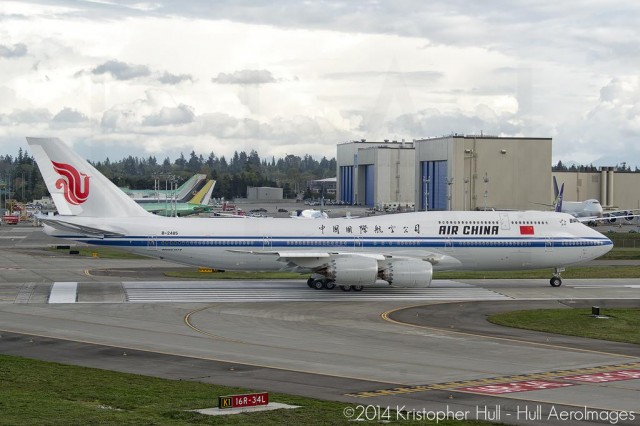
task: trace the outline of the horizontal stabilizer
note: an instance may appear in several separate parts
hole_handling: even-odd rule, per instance
[[[116,232],[80,225],[46,217],[37,217],[41,222],[57,230],[71,233],[100,238],[111,237],[122,237],[124,234]]]

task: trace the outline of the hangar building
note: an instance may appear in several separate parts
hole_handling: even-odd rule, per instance
[[[404,142],[392,141],[374,142],[362,140],[337,145],[337,200],[350,204],[372,206],[379,204],[387,203],[400,205],[413,204],[415,188],[414,173],[415,151],[413,142]]]
[[[553,173],[560,185],[564,182],[564,201],[583,201],[589,199],[598,199],[604,209],[640,209],[640,193],[638,186],[640,174],[628,171],[620,171],[613,167],[601,167],[599,171],[589,172],[570,171]]]
[[[552,151],[552,138],[501,137],[486,135],[454,135],[404,142],[390,141],[378,142],[356,141],[337,145],[337,198],[343,202],[371,206],[378,206],[388,203],[415,203],[416,210],[449,210],[514,209],[523,210],[536,208],[534,203],[550,203]]]

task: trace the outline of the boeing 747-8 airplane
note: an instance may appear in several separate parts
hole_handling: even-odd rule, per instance
[[[397,287],[428,287],[434,270],[515,270],[541,268],[554,268],[551,286],[561,286],[560,272],[567,266],[597,258],[612,249],[612,242],[598,232],[582,224],[571,215],[554,212],[520,211],[431,211],[356,218],[320,218],[312,220],[295,220],[275,218],[248,219],[226,218],[209,219],[160,217],[148,213],[60,140],[55,138],[27,138],[47,186],[59,212],[58,216],[41,218],[49,235],[97,245],[109,246],[192,265],[228,270],[273,270],[292,269],[308,271],[313,274],[308,282],[309,287],[330,289],[338,285],[344,290],[359,290],[380,280]]]

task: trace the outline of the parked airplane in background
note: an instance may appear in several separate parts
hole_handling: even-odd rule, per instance
[[[434,270],[510,270],[554,268],[551,286],[561,286],[560,272],[567,266],[597,258],[612,249],[612,242],[600,233],[583,225],[570,215],[554,212],[524,211],[516,212],[494,211],[438,211],[405,213],[372,217],[299,220],[280,218],[264,218],[257,220],[226,218],[207,219],[158,217],[148,213],[75,152],[57,138],[26,138],[60,215],[41,217],[46,232],[50,235],[97,245],[104,245],[188,264],[227,270],[304,270],[313,273],[307,283],[310,287],[331,289],[338,285],[344,290],[360,290],[381,280],[396,287],[428,287]]]
[[[195,174],[175,190],[162,189],[145,190],[141,189],[119,188],[137,202],[164,200],[174,199],[178,202],[186,202],[191,198],[197,190],[198,185],[207,179],[205,174]]]
[[[639,216],[637,213],[638,209],[618,210],[605,212],[597,199],[590,199],[583,201],[572,202],[563,200],[564,183],[563,182],[559,190],[556,178],[554,175],[553,180],[555,201],[554,203],[555,211],[570,214],[575,217],[581,222],[591,225],[595,225],[599,222],[615,223],[619,219],[630,221]]]
[[[583,201],[566,201],[562,200],[564,186],[564,182],[562,185],[562,190],[559,190],[555,175],[553,178],[554,194],[554,206],[556,206],[556,210],[561,212],[570,214],[577,218],[599,218],[603,216],[603,209],[600,203],[597,199],[590,199]]]
[[[187,202],[173,202],[169,199],[149,202],[139,203],[145,210],[151,213],[163,216],[174,216],[181,217],[206,212],[211,212],[212,207],[209,203],[211,199],[212,192],[215,186],[216,180],[208,180],[202,188]]]

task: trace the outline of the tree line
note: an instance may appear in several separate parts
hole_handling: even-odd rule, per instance
[[[108,158],[91,164],[118,186],[134,189],[153,189],[157,180],[163,190],[170,175],[179,185],[197,173],[205,174],[208,178],[217,180],[213,193],[213,197],[229,199],[246,197],[247,186],[259,186],[282,187],[285,198],[292,198],[307,189],[307,183],[312,180],[334,177],[336,172],[336,159],[324,157],[318,161],[309,155],[303,157],[288,155],[283,158],[262,158],[253,150],[247,154],[246,151],[236,152],[228,159],[223,156],[217,156],[212,152],[206,157],[193,151],[186,157],[182,154],[172,162],[168,156],[160,161],[154,156],[143,158],[129,156],[117,161],[112,161]],[[0,187],[4,186],[10,188],[9,198],[13,198],[20,202],[27,202],[49,195],[34,158],[20,148],[17,156],[5,155],[0,157]]]
[[[586,165],[580,165],[572,164],[569,166],[566,165],[559,160],[557,164],[552,167],[552,171],[557,172],[599,172],[600,168],[593,165],[594,164]],[[627,163],[623,162],[620,164],[616,164],[614,168],[617,173],[640,173],[640,170],[637,165],[633,170]]]

